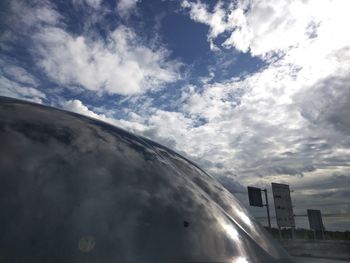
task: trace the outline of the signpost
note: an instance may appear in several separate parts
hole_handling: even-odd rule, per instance
[[[263,190],[259,188],[253,187],[248,186],[248,188],[249,204],[252,206],[262,207],[264,206],[262,201],[261,192],[262,191],[266,192],[265,193],[265,198],[266,204],[265,204],[267,211],[268,223],[270,231],[271,231],[271,225],[268,200],[267,194],[267,190],[265,189]]]
[[[315,237],[316,235],[316,231],[321,231],[322,235],[322,238],[325,239],[324,234],[324,227],[320,210],[307,209],[307,213],[309,221],[310,229],[314,231],[315,231]]]
[[[290,193],[289,185],[284,184],[272,183],[272,189],[274,201],[276,215],[276,219],[279,231],[281,227],[291,227],[292,229],[292,236],[294,239],[294,233],[295,223],[293,210]]]

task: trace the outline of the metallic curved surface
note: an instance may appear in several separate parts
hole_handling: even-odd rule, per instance
[[[156,143],[94,119],[48,107],[18,100],[0,97],[0,262],[117,262],[121,261],[146,262],[166,261],[179,262],[199,261],[214,262],[288,262],[288,255],[280,246],[249,214],[236,198],[213,178],[191,162],[173,151]]]

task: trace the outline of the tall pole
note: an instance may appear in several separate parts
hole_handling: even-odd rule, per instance
[[[267,211],[268,222],[270,233],[271,231],[271,223],[270,219],[269,206],[268,202],[267,189],[262,190],[265,192],[265,196],[266,204],[265,204]]]
[[[321,234],[322,232],[322,239],[325,240],[324,226],[322,224]]]

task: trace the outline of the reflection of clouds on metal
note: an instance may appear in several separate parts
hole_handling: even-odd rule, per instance
[[[223,223],[222,226],[225,231],[232,240],[236,242],[239,242],[239,236],[238,231],[231,225],[233,224],[229,224]]]
[[[248,216],[247,215],[247,214],[241,211],[237,211],[237,213],[243,222],[247,225],[252,226],[252,222]]]
[[[240,255],[246,255],[247,253],[247,252],[244,245],[241,239],[244,237],[240,236],[240,235],[235,227],[237,227],[236,226],[230,223],[227,223],[223,221],[221,223],[222,227],[226,234],[235,244]],[[240,257],[233,259],[232,262],[245,262],[241,260],[246,258],[241,256]]]
[[[248,263],[250,262],[246,259],[248,258],[243,257],[239,257],[235,259],[231,262],[234,263]]]
[[[0,98],[0,200],[1,218],[0,256],[8,262],[26,262],[29,257],[31,262],[75,262],[148,261],[265,262],[286,262],[288,255],[248,213],[235,197],[222,187],[217,181],[194,164],[173,151],[147,139],[133,135],[123,130],[87,117],[12,99]],[[79,250],[86,253],[77,253],[77,241]]]

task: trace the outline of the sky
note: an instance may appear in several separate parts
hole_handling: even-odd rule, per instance
[[[108,0],[3,0],[0,4],[0,95],[27,100],[79,113],[107,122],[156,141],[176,151],[195,162],[215,177],[244,203],[248,206],[246,185],[268,189],[272,215],[274,215],[271,182],[290,184],[295,215],[305,215],[308,208],[321,210],[326,230],[350,230],[350,36],[348,32],[350,0],[238,0],[234,1]],[[265,210],[261,208],[249,208],[266,225]],[[308,227],[307,217],[296,217],[297,227]]]

